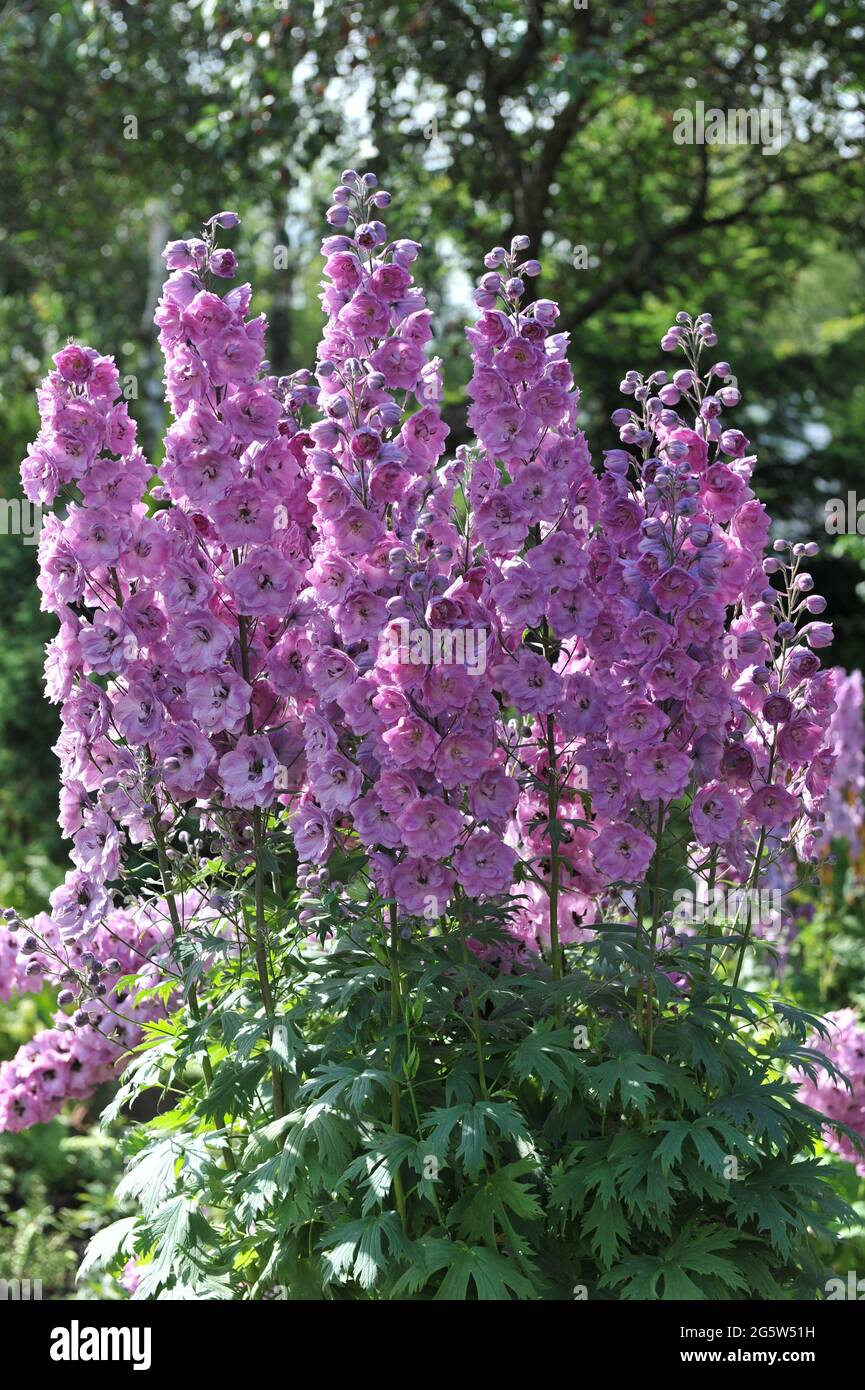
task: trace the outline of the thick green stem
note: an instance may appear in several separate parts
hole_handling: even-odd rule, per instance
[[[646,1050],[651,1056],[653,1045],[654,1017],[654,977],[657,949],[657,938],[660,925],[660,896],[662,860],[662,845],[665,811],[664,803],[659,800],[656,822],[655,847],[651,902],[651,927],[649,964],[645,1004],[645,1040]]]
[[[158,821],[158,816],[154,816],[150,822],[157,848],[158,862],[163,891],[172,924],[175,940],[179,941],[182,931],[182,924],[170,882],[170,871],[165,848],[164,837]],[[190,1011],[195,1022],[200,1024],[202,1016],[195,981],[190,981],[187,989]],[[205,1049],[202,1056],[202,1072],[208,1093],[212,1088],[214,1079],[212,1067],[205,1040]],[[226,1143],[223,1147],[223,1153],[227,1169],[232,1172],[235,1167],[234,1156],[230,1146]]]
[[[747,918],[738,951],[737,961],[732,987],[734,991],[738,986],[746,950],[750,939],[753,922],[752,902],[751,895],[757,883],[766,839],[766,828],[761,828],[757,849],[751,872],[747,881],[744,901],[748,904],[747,913]],[[738,924],[738,916],[741,909],[740,905],[734,926]],[[733,1008],[731,999],[727,1018]]]
[[[551,959],[554,979],[559,982],[563,977],[563,960],[558,925],[559,881],[559,868],[560,864],[559,847],[560,828],[558,820],[559,792],[555,748],[555,735],[554,716],[548,713],[546,724],[548,812],[548,833],[550,840],[550,872],[548,886],[549,918]],[[556,1022],[560,1022],[561,1003],[556,1004]]]
[[[390,941],[389,957],[391,978],[390,997],[390,1021],[392,1034],[390,1094],[391,1106],[391,1124],[395,1133],[401,1133],[399,1085],[396,1074],[397,1056],[397,1031],[401,1014],[401,995],[399,961],[399,936],[396,907],[392,902],[389,907]],[[405,1194],[401,1171],[397,1167],[393,1180],[395,1200],[403,1231],[407,1232],[407,1215]]]
[[[706,970],[712,972],[712,955],[713,939],[717,933],[713,902],[714,891],[717,871],[718,849],[716,846],[711,853],[709,872],[707,883],[707,909],[708,919],[704,924],[707,938],[705,948]]]
[[[268,1035],[272,1047],[273,1039],[274,1015],[268,964],[263,893],[264,889],[264,873],[261,861],[261,849],[263,841],[262,813],[260,808],[254,808],[253,815],[254,852],[255,943],[254,952],[259,983],[268,1024]],[[239,640],[242,674],[246,683],[250,684],[248,619],[242,613],[238,618]],[[271,1065],[271,1075],[274,1118],[281,1119],[284,1112],[282,1070],[274,1060]],[[254,733],[254,722],[251,703],[246,718],[246,730],[251,737]],[[239,557],[234,554],[236,565]]]
[[[457,888],[456,894],[457,912],[463,960],[473,1022],[473,1033],[475,1041],[478,1066],[479,1085],[482,1098],[487,1101],[489,1096],[481,1031],[480,1016],[476,997],[470,973],[470,956],[466,939],[462,896]]]
[[[748,903],[748,915],[738,953],[732,988],[737,989],[744,961],[745,953],[750,939],[753,921],[751,895],[758,882],[764,848],[766,841],[766,828],[761,827],[753,865],[746,884],[744,901]],[[767,782],[771,783],[774,771],[777,745],[777,727],[773,736],[768,767]],[[732,1011],[732,996],[728,1002],[727,1021],[729,1023]],[[734,930],[738,923],[742,905],[740,901],[734,924]],[[783,662],[780,676],[783,678]]]
[[[253,823],[255,862],[254,879],[255,914],[255,956],[257,972],[265,1011],[268,1021],[268,1035],[272,1046],[273,1041],[274,1013],[267,954],[265,917],[264,910],[264,875],[260,852],[263,838],[262,815],[260,808],[253,810]],[[284,1113],[282,1069],[272,1060],[271,1073],[274,1119],[281,1119]]]

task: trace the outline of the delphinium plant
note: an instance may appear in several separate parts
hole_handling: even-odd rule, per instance
[[[115,963],[125,998],[152,1012],[119,1041],[114,1117],[146,1089],[163,1097],[156,1120],[130,1127],[128,1168],[117,1196],[133,1210],[94,1240],[84,1266],[124,1267],[134,1297],[453,1299],[813,1297],[822,1284],[811,1235],[843,1214],[813,1156],[822,1120],[798,1098],[790,1066],[812,1074],[820,1055],[805,1039],[818,1020],[743,988],[742,968],[755,933],[753,895],[783,858],[815,859],[833,758],[826,741],[834,687],[814,652],[832,636],[803,568],[807,547],[767,549],[769,522],[752,489],[748,440],[721,417],[739,398],[727,363],[704,364],[716,338],[709,317],[680,315],[661,346],[685,355],[675,373],[626,374],[617,446],[593,468],[555,303],[525,294],[540,269],[523,237],[487,253],[470,330],[469,443],[449,457],[429,310],[415,277],[419,244],[390,237],[380,217],[391,201],[372,175],[347,170],[335,192],[323,248],[325,328],[314,372],[275,379],[264,361],[264,321],[249,317],[250,287],[217,290],[238,268],[216,237],[238,219],[218,213],[200,238],[168,245],[168,277],[157,314],[173,416],[158,479],[136,449],[111,366],[86,348],[64,348],[41,396],[44,426],[23,470],[29,495],[58,505],[42,539],[43,591],[63,626],[49,656],[49,692],[62,704],[64,811],[77,865],[37,938],[71,943],[72,1034],[100,1029]],[[166,929],[143,975],[104,957],[101,933],[121,899],[132,920],[154,913]],[[706,930],[674,920],[670,886],[689,873],[738,900]]]

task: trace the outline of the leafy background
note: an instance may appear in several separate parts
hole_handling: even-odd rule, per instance
[[[33,391],[52,353],[70,336],[112,353],[139,385],[133,405],[145,448],[157,459],[162,416],[160,366],[151,323],[165,239],[189,233],[220,207],[236,207],[244,220],[234,243],[270,324],[270,355],[277,371],[311,364],[318,330],[317,280],[321,209],[342,166],[373,167],[395,196],[391,227],[424,242],[426,284],[439,319],[454,439],[461,437],[459,386],[467,374],[461,328],[471,283],[486,247],[527,231],[544,264],[540,293],[560,299],[595,450],[613,442],[607,418],[625,368],[660,363],[656,340],[679,308],[714,312],[721,355],[732,362],[746,401],[737,419],[758,445],[758,485],[781,533],[824,543],[814,574],[837,627],[836,659],[849,668],[860,664],[865,626],[865,536],[826,537],[825,500],[862,487],[861,442],[865,429],[862,108],[865,23],[855,2],[590,0],[584,9],[567,0],[462,0],[272,3],[37,1],[0,9],[0,502],[17,498],[17,466],[37,425]],[[56,823],[55,715],[41,695],[42,647],[53,626],[38,609],[34,548],[4,533],[0,544],[0,898],[26,912],[41,908],[65,861]],[[0,1276],[38,1264],[55,1296],[68,1292],[82,1240],[111,1211],[115,1151],[91,1129],[98,1103],[26,1136],[0,1139]],[[758,146],[678,145],[675,113],[699,100],[718,108],[778,107],[784,111],[785,143],[770,157]],[[50,1000],[36,997],[0,1010],[0,1055],[7,1055],[48,1017]],[[819,942],[857,939],[855,925],[833,916]],[[862,971],[840,945],[851,995],[862,994]]]

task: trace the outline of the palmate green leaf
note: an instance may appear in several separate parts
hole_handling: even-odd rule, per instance
[[[564,1164],[560,1162],[553,1166],[551,1178],[550,1203],[552,1207],[560,1209],[566,1218],[574,1218],[581,1209],[585,1199],[587,1188],[585,1174],[577,1168],[566,1169]]]
[[[221,1123],[226,1115],[239,1115],[247,1113],[255,1105],[257,1088],[266,1076],[270,1064],[262,1054],[244,1061],[239,1055],[232,1054],[221,1058],[214,1072],[213,1084],[199,1102],[202,1114],[212,1119],[217,1123]]]
[[[459,1124],[460,1132],[460,1140],[456,1153],[456,1157],[463,1160],[467,1172],[471,1177],[478,1173],[483,1166],[484,1154],[489,1148],[486,1130],[486,1117],[482,1108],[474,1105],[467,1105]]]
[[[408,1255],[409,1262],[406,1270],[396,1281],[391,1290],[391,1298],[398,1299],[406,1295],[412,1296],[418,1293],[443,1269],[449,1266],[452,1260],[454,1249],[454,1242],[447,1238],[424,1236],[410,1244]]]
[[[535,1164],[530,1160],[521,1160],[496,1170],[484,1178],[479,1185],[466,1193],[448,1214],[447,1225],[456,1227],[468,1241],[495,1243],[496,1220],[503,1229],[512,1216],[524,1220],[540,1220],[545,1213],[535,1193],[518,1179],[536,1172]]]
[[[649,1135],[628,1134],[629,1150],[617,1155],[616,1173],[618,1192],[631,1212],[650,1221],[654,1227],[668,1233],[675,1195],[682,1190],[682,1181],[671,1173],[664,1171],[657,1156],[654,1141]]]
[[[187,1262],[184,1257],[186,1244],[190,1234],[192,1217],[198,1206],[198,1201],[183,1194],[178,1194],[164,1203],[153,1214],[148,1223],[148,1234],[154,1245],[152,1258],[143,1268],[143,1276],[136,1290],[136,1296],[142,1299],[153,1295],[174,1275],[179,1275]]]
[[[657,1297],[656,1291],[661,1272],[655,1259],[649,1256],[631,1258],[617,1265],[602,1276],[599,1282],[601,1287],[614,1288],[619,1289],[621,1298],[633,1301],[654,1301]]]
[[[695,1123],[691,1129],[689,1140],[693,1145],[703,1166],[713,1173],[719,1176],[724,1176],[724,1167],[727,1156],[707,1126]]]
[[[291,1116],[284,1116],[278,1119],[268,1121],[250,1134],[243,1153],[242,1166],[246,1169],[250,1163],[255,1163],[271,1153],[291,1124]]]
[[[719,1174],[709,1170],[694,1156],[688,1152],[683,1152],[678,1165],[678,1172],[683,1179],[687,1191],[700,1200],[717,1200],[724,1201],[728,1195],[730,1183]]]
[[[513,1260],[482,1246],[471,1246],[457,1241],[452,1247],[447,1273],[435,1297],[435,1301],[464,1301],[472,1284],[478,1301],[511,1301],[512,1296],[521,1299],[537,1298],[539,1294],[532,1282],[519,1271]]]
[[[774,1247],[786,1258],[791,1252],[794,1239],[811,1227],[828,1232],[828,1224],[843,1221],[850,1210],[830,1189],[821,1175],[825,1170],[817,1160],[805,1160],[789,1163],[780,1158],[764,1163],[761,1169],[747,1175],[743,1181],[730,1184],[729,1198],[740,1224],[752,1221],[758,1230],[765,1231]]]
[[[624,1209],[618,1201],[608,1202],[598,1195],[582,1220],[582,1229],[589,1234],[591,1245],[601,1264],[607,1269],[617,1260],[620,1244],[628,1237],[629,1223]]]
[[[151,1144],[133,1159],[116,1188],[116,1200],[121,1204],[131,1199],[139,1201],[144,1217],[150,1217],[169,1192],[173,1191],[176,1185],[176,1169],[183,1156],[182,1147],[176,1138],[168,1137]]]
[[[661,1296],[663,1301],[707,1301],[709,1293],[703,1291],[682,1269],[678,1269],[668,1264],[664,1264],[662,1269],[658,1271],[659,1276],[663,1278],[663,1292]],[[658,1286],[656,1278],[655,1289]]]
[[[794,1124],[796,1107],[793,1087],[783,1082],[747,1079],[727,1094],[714,1100],[708,1112],[709,1115],[718,1114],[731,1120],[734,1124],[755,1137],[785,1147]]]
[[[591,1068],[588,1072],[589,1083],[594,1089],[603,1108],[608,1109],[614,1095],[618,1091],[623,1109],[632,1106],[641,1113],[646,1113],[653,1099],[653,1086],[660,1086],[664,1080],[661,1069],[655,1060],[633,1053],[626,1053]]]
[[[375,1285],[386,1267],[385,1244],[390,1258],[408,1258],[412,1249],[400,1230],[399,1218],[395,1212],[388,1211],[344,1224],[326,1235],[319,1241],[319,1249],[324,1251],[325,1282],[343,1282],[353,1277],[363,1289],[368,1290]]]
[[[830,1058],[818,1049],[805,1046],[799,1041],[793,1038],[783,1038],[762,1049],[764,1054],[777,1061],[785,1070],[791,1069],[803,1072],[812,1080],[816,1080],[821,1072],[841,1087],[846,1083],[843,1075]]]
[[[130,1253],[133,1245],[134,1236],[138,1223],[138,1218],[134,1216],[120,1218],[104,1227],[90,1239],[76,1276],[76,1282],[80,1282],[93,1272],[111,1264],[121,1255]]]
[[[677,1163],[682,1152],[683,1146],[691,1132],[692,1124],[687,1121],[664,1121],[656,1124],[656,1130],[663,1133],[663,1137],[657,1145],[655,1152],[664,1172],[669,1172]]]
[[[675,1042],[683,1058],[693,1067],[701,1067],[712,1084],[717,1086],[723,1083],[726,1078],[723,1049],[719,1045],[718,1030],[715,1024],[715,1020],[706,1014],[706,1021],[701,1024],[694,1016],[676,1021],[675,1028]]]
[[[402,1164],[411,1162],[416,1156],[417,1142],[408,1136],[400,1134],[381,1135],[370,1148],[350,1163],[338,1181],[337,1190],[343,1191],[359,1178],[364,1180],[365,1193],[362,1204],[362,1213],[365,1217],[376,1205],[382,1205],[387,1199],[391,1190],[395,1173]]]
[[[735,1155],[754,1156],[759,1152],[748,1136],[741,1133],[729,1122],[718,1116],[701,1116],[687,1121],[657,1122],[655,1129],[665,1134],[655,1150],[664,1172],[669,1172],[683,1161],[683,1148],[687,1143],[695,1150],[702,1165],[717,1177],[724,1178],[724,1167],[727,1157]],[[715,1137],[716,1133],[727,1147],[722,1149]]]
[[[693,1224],[681,1231],[664,1255],[665,1261],[680,1263],[686,1268],[699,1273],[716,1273],[723,1277],[721,1271],[714,1267],[719,1253],[729,1251],[737,1243],[737,1235],[735,1231]]]
[[[362,1061],[355,1064],[333,1065],[317,1068],[312,1077],[301,1086],[298,1093],[299,1097],[318,1096],[330,1106],[344,1105],[358,1112],[363,1112],[367,1107],[374,1089],[387,1090],[390,1079],[384,1071],[364,1065]]]
[[[235,1208],[239,1222],[246,1223],[254,1219],[273,1201],[279,1191],[279,1178],[281,1155],[275,1155],[245,1174],[236,1186],[235,1193]]]
[[[150,1298],[167,1286],[187,1283],[196,1290],[208,1282],[208,1275],[201,1270],[207,1248],[220,1249],[220,1238],[201,1213],[198,1197],[179,1193],[162,1205],[147,1222],[147,1235],[153,1246],[152,1258],[142,1266],[142,1279],[133,1296],[137,1299]]]
[[[771,1007],[776,1016],[781,1019],[786,1027],[801,1040],[807,1036],[816,1034],[823,1038],[829,1037],[829,1028],[824,1018],[786,1000],[772,999]]]
[[[290,1117],[291,1127],[286,1135],[277,1172],[280,1190],[287,1190],[302,1164],[316,1181],[323,1181],[329,1188],[335,1188],[341,1174],[348,1163],[357,1131],[347,1120],[324,1101],[319,1101],[302,1110],[293,1112]]]
[[[485,1154],[494,1152],[494,1145],[489,1136],[487,1125],[493,1126],[504,1139],[530,1141],[525,1121],[515,1106],[509,1102],[478,1101],[473,1103],[465,1103],[431,1111],[424,1119],[424,1127],[430,1130],[428,1140],[429,1150],[442,1164],[446,1160],[455,1130],[459,1130],[460,1137],[455,1157],[462,1160],[469,1175],[474,1177],[483,1166]]]
[[[659,1255],[644,1255],[629,1257],[618,1263],[600,1280],[604,1287],[620,1288],[623,1299],[704,1301],[711,1296],[707,1288],[696,1281],[702,1278],[716,1282],[733,1293],[747,1289],[746,1278],[737,1266],[735,1248],[738,1238],[737,1232],[691,1224]]]
[[[784,1299],[784,1291],[774,1277],[772,1265],[777,1266],[777,1260],[771,1248],[755,1245],[748,1249],[741,1241],[736,1248],[736,1263],[743,1275],[749,1295],[757,1294],[765,1300],[776,1301]]]
[[[510,1072],[520,1080],[536,1079],[541,1095],[553,1089],[565,1101],[569,1098],[584,1064],[573,1044],[573,1035],[565,1028],[556,1028],[552,1021],[541,1021],[513,1052],[510,1062]]]
[[[573,1217],[580,1211],[589,1193],[595,1191],[604,1201],[613,1202],[617,1199],[616,1174],[615,1166],[609,1161],[610,1141],[605,1139],[596,1139],[572,1145],[570,1165],[566,1168],[562,1163],[555,1164],[551,1173],[551,1204],[562,1209],[566,1215]]]

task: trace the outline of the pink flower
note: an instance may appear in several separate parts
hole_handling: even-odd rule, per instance
[[[661,611],[667,613],[680,609],[688,603],[697,591],[698,585],[692,576],[680,566],[674,565],[660,576],[651,587],[651,591]]]
[[[240,613],[249,616],[264,614],[282,614],[289,606],[297,591],[297,575],[290,563],[273,546],[262,546],[257,548],[251,556],[234,570],[229,579],[229,585]]]
[[[487,820],[491,822],[504,822],[515,810],[519,794],[519,786],[515,779],[495,768],[490,768],[472,785],[470,800],[472,814],[480,820]]]
[[[219,763],[219,774],[226,797],[235,804],[246,809],[270,805],[274,796],[274,782],[278,765],[268,738],[262,735],[242,735],[233,750],[223,755]]]
[[[665,449],[678,461],[685,461],[691,471],[699,473],[705,466],[708,454],[707,444],[703,438],[688,427],[677,427],[667,434],[665,440]]]
[[[539,576],[522,559],[516,558],[505,562],[502,568],[503,579],[492,587],[492,595],[502,616],[508,624],[521,628],[537,626],[544,612],[545,591]]]
[[[173,631],[173,648],[175,657],[182,670],[190,672],[202,671],[218,666],[230,645],[232,639],[230,631],[206,610],[199,610],[182,615],[175,625]]]
[[[470,897],[477,898],[505,892],[510,888],[516,856],[514,851],[497,836],[485,830],[476,830],[465,844],[456,851],[453,861],[460,883]]]
[[[478,506],[475,518],[476,528],[481,539],[492,554],[506,555],[512,553],[520,547],[528,531],[528,516],[517,500],[501,491],[495,491]]]
[[[799,801],[783,787],[775,784],[762,787],[752,794],[746,803],[746,811],[765,829],[789,824],[798,818],[801,813],[801,807]]]
[[[84,348],[76,344],[70,344],[55,354],[53,360],[64,380],[80,385],[85,384],[90,376],[96,354],[89,349]]]
[[[481,777],[489,761],[490,751],[488,744],[482,739],[470,733],[456,732],[445,738],[440,745],[435,757],[435,775],[446,788],[456,787],[461,783],[473,783]]]
[[[447,858],[453,850],[463,830],[463,821],[459,811],[436,796],[416,797],[400,815],[399,822],[403,843],[414,854],[438,858]]]
[[[548,714],[554,711],[562,695],[562,679],[542,656],[522,647],[516,660],[501,663],[494,673],[507,703],[512,705],[519,711],[529,713]]]
[[[331,751],[310,765],[310,782],[316,799],[322,809],[332,814],[348,810],[359,795],[362,782],[361,770],[347,758],[337,751]]]
[[[655,743],[669,722],[668,718],[662,710],[648,700],[637,698],[626,701],[620,710],[609,717],[608,724],[610,735],[618,747],[625,752],[644,747]]]
[[[671,646],[666,648],[649,664],[643,670],[642,675],[650,687],[654,698],[658,700],[681,699],[687,695],[692,682],[700,669],[698,663],[690,658],[679,648]]]
[[[592,856],[599,871],[611,882],[618,881],[628,883],[636,882],[643,877],[651,861],[656,844],[648,835],[626,823],[615,822],[603,827],[592,844]]]
[[[307,663],[307,672],[313,686],[323,701],[330,701],[337,699],[354,684],[359,674],[355,665],[347,655],[336,648],[327,646],[320,649],[309,656]]]
[[[699,790],[693,800],[690,813],[691,822],[699,844],[706,846],[725,843],[735,830],[740,818],[740,808],[737,799],[731,791],[718,781],[712,781]]]
[[[406,768],[428,768],[431,764],[438,740],[433,729],[427,722],[413,715],[405,715],[395,725],[383,733],[382,738],[395,762]]]
[[[439,457],[450,430],[435,407],[426,406],[410,416],[403,428],[402,439],[409,458],[414,464],[424,467],[433,462]]]
[[[401,909],[409,915],[434,920],[444,914],[450,900],[455,879],[451,870],[429,858],[410,858],[400,862],[393,871],[392,880],[393,892]]]
[[[304,798],[295,811],[290,821],[291,828],[298,855],[302,862],[324,863],[329,856],[332,845],[332,824],[329,816],[309,799]]]
[[[389,390],[413,390],[425,361],[423,349],[400,338],[389,338],[370,357],[370,365],[384,376],[386,385]]]
[[[687,753],[677,750],[670,745],[662,743],[641,748],[630,757],[628,770],[639,795],[645,800],[661,799],[667,801],[675,799],[681,795],[688,783],[691,770],[691,760]]]
[[[211,732],[236,730],[248,712],[251,693],[251,688],[237,673],[228,668],[207,672],[192,676],[187,685],[187,692],[193,715],[203,728]]]
[[[586,559],[581,548],[573,537],[566,532],[556,531],[545,539],[540,545],[531,549],[528,554],[528,563],[547,584],[573,587],[580,583],[585,573]]]
[[[155,744],[156,755],[165,765],[165,782],[174,794],[183,796],[198,791],[205,773],[213,758],[213,750],[207,737],[188,720],[167,724]]]
[[[339,313],[339,321],[349,332],[361,339],[379,338],[384,337],[388,329],[388,307],[380,297],[365,290],[358,290]]]
[[[379,846],[394,849],[402,843],[401,831],[395,820],[384,808],[379,797],[375,791],[371,791],[356,800],[352,808],[352,814],[354,827],[363,843],[369,847]]]
[[[523,337],[511,337],[496,355],[495,365],[500,374],[512,385],[535,380],[543,372],[544,356],[538,346]]]

